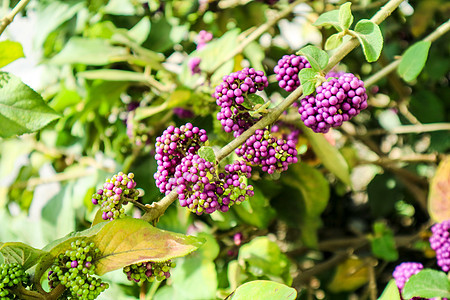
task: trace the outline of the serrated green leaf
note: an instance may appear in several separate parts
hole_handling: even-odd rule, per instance
[[[5,72],[0,72],[0,124],[2,124],[0,128],[0,137],[8,137],[21,134],[34,132],[42,128],[52,121],[60,117],[55,111],[46,104],[40,95],[15,76]]]
[[[72,37],[67,43],[61,52],[54,56],[50,61],[51,63],[59,65],[66,64],[74,64],[78,63],[81,64],[99,66],[108,64],[114,61],[114,58],[121,56],[127,55],[127,51],[124,47],[112,46],[108,40],[104,39],[90,39],[79,37]]]
[[[403,290],[402,295],[405,299],[409,299],[413,297],[433,298],[436,297],[450,298],[450,281],[447,276],[444,272],[431,269],[422,269],[420,272],[410,277],[406,283]]]
[[[401,300],[401,299],[398,287],[397,286],[394,279],[391,279],[378,300]]]
[[[437,169],[431,181],[430,186],[430,191],[428,195],[428,211],[432,219],[437,222],[442,222],[446,220],[450,219],[450,189],[449,185],[450,179],[450,155],[447,155],[439,164]]]
[[[365,57],[368,62],[372,62],[377,61],[381,53],[383,46],[383,37],[380,29],[378,25],[371,21],[366,19],[362,19],[356,24],[355,29],[356,36],[362,46]]]
[[[326,140],[323,134],[315,133],[309,128],[304,125],[303,123],[299,123],[302,128],[302,130],[307,137],[315,153],[322,162],[327,169],[334,174],[344,183],[349,186],[351,186],[350,171],[347,163],[341,153]]]
[[[128,265],[151,260],[157,262],[161,262],[178,257],[184,256],[198,249],[204,242],[200,238],[162,230],[155,227],[140,219],[128,218],[124,218],[108,222],[91,240],[100,250],[101,256],[95,260],[96,270],[96,274],[102,275],[108,272],[122,268]]]
[[[299,73],[299,79],[301,83],[303,90],[303,95],[308,95],[312,94],[315,90],[315,86],[317,82],[317,80],[316,76],[318,73],[310,68],[303,68]]]
[[[397,70],[398,74],[406,81],[411,81],[417,78],[418,74],[419,75],[426,63],[431,42],[427,41],[421,41],[416,43],[407,49],[403,55],[401,61]]]
[[[214,163],[215,163],[216,159],[214,151],[212,147],[208,146],[202,146],[198,151],[198,155],[202,158],[209,162]]]
[[[340,6],[339,13],[339,23],[344,29],[348,29],[351,25],[353,22],[353,16],[351,10],[351,2],[346,2]]]
[[[317,72],[319,72],[323,70],[327,65],[329,60],[329,58],[328,54],[324,51],[314,46],[308,45],[298,51],[299,55],[301,55],[305,56],[310,64],[312,69]]]
[[[313,24],[313,25],[318,26],[333,26],[338,32],[343,31],[343,29],[339,21],[339,10],[331,10],[333,11],[326,12],[320,15],[317,20]]]
[[[337,33],[332,35],[326,40],[325,47],[326,50],[330,50],[334,49],[338,47],[342,44],[343,40],[342,35],[341,37],[340,33]]]
[[[5,66],[14,61],[20,58],[24,57],[23,49],[21,43],[5,40],[7,41],[1,41],[0,44],[0,68]]]
[[[23,266],[24,269],[26,270],[33,266],[38,262],[40,258],[46,254],[46,252],[32,247],[26,244],[19,242],[9,242],[0,244],[0,256],[2,256],[4,263],[17,263]]]
[[[266,280],[257,280],[255,281],[248,282],[238,287],[233,293],[229,295],[226,299],[233,300],[261,299],[286,300],[292,300],[296,299],[297,295],[297,291],[293,288],[292,288],[280,283]]]
[[[261,96],[254,94],[249,94],[244,97],[244,101],[241,105],[246,108],[250,110],[251,110],[258,104],[262,105],[266,102],[264,100]]]

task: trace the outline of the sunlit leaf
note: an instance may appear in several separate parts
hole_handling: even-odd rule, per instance
[[[4,263],[17,263],[23,266],[24,269],[26,270],[33,266],[37,263],[40,258],[46,254],[46,252],[32,247],[26,244],[18,242],[9,242],[5,243],[0,243],[0,255],[2,258]]]
[[[430,191],[428,195],[428,211],[432,219],[437,222],[441,222],[450,219],[450,156],[446,156],[439,164],[435,174],[431,181],[430,187]]]
[[[381,53],[383,46],[383,37],[380,29],[378,25],[371,21],[363,19],[358,22],[355,27],[355,32],[357,33],[357,37],[362,46],[365,57],[368,62],[372,62],[377,61]]]
[[[340,21],[339,14],[339,10],[333,10],[324,13],[320,15],[313,25],[318,26],[333,26],[336,30],[341,31],[343,31],[343,29],[339,21]]]
[[[317,82],[317,80],[316,76],[318,73],[310,68],[303,68],[299,73],[298,77],[299,77],[303,90],[303,95],[308,95],[312,94],[315,90],[315,86]]]
[[[339,9],[339,23],[344,29],[348,29],[351,25],[353,22],[353,16],[351,12],[351,2],[347,2],[343,4],[342,4]]]
[[[401,299],[398,287],[397,286],[394,279],[391,279],[378,300],[401,300]]]
[[[198,155],[202,158],[209,162],[215,163],[216,159],[214,151],[212,147],[208,146],[202,146],[198,151]]]
[[[23,83],[20,79],[13,75],[5,72],[0,72],[0,125],[0,137],[8,137],[21,134],[34,132],[42,128],[52,121],[60,117],[55,111],[46,104],[40,95],[28,86]]]
[[[233,300],[261,299],[282,300],[292,300],[296,299],[297,295],[297,291],[293,288],[292,288],[280,283],[266,280],[257,280],[255,281],[248,282],[238,287],[233,293],[229,295],[226,299]]]
[[[305,47],[304,47],[297,52],[298,55],[302,55],[306,57],[311,66],[312,70],[319,72],[327,66],[329,59],[329,58],[328,54],[324,51],[314,46],[309,45]]]
[[[5,66],[14,61],[20,58],[24,57],[23,49],[21,44],[17,42],[11,41],[5,40],[7,41],[1,41],[0,44],[0,68]]]
[[[444,272],[431,269],[423,269],[418,273],[410,277],[406,283],[402,292],[402,294],[405,299],[409,299],[413,297],[432,298],[437,297],[441,297],[450,298],[450,280]]]
[[[100,250],[101,256],[95,260],[97,274],[101,275],[106,273],[135,263],[147,261],[163,262],[176,257],[184,256],[194,251],[204,243],[201,239],[194,237],[162,230],[154,227],[141,219],[127,218],[110,221],[91,239]]]

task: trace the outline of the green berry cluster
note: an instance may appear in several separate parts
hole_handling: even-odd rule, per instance
[[[134,173],[125,174],[120,172],[109,179],[107,179],[103,186],[103,189],[99,189],[92,197],[92,202],[94,205],[101,204],[102,218],[105,220],[111,220],[123,217],[125,215],[123,205],[127,205],[127,199],[137,200],[139,195],[138,189],[135,189],[137,183],[133,180],[134,176]]]
[[[29,282],[29,278],[23,269],[22,265],[15,263],[8,264],[0,264],[0,300],[17,299],[15,295],[10,293],[9,289],[13,288],[21,284],[24,286],[27,286]]]
[[[94,260],[100,253],[99,249],[95,247],[94,243],[88,243],[83,240],[77,240],[71,243],[71,250],[67,250],[64,254],[62,253],[56,258],[48,273],[49,286],[53,289],[59,284],[64,285],[69,291],[71,299],[96,299],[98,295],[109,287],[108,283],[104,283],[100,279],[93,276],[94,275],[95,267],[93,263]]]
[[[161,281],[170,277],[170,269],[176,266],[175,262],[169,260],[165,262],[144,262],[131,265],[123,268],[123,272],[127,275],[128,280],[138,283],[145,282],[143,281],[147,280],[152,283],[155,279]]]

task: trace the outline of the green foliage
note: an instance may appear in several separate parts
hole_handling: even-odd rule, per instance
[[[0,58],[0,68],[5,66],[14,61],[24,56],[22,45],[20,43],[6,40],[7,41],[1,41],[0,44],[0,52],[2,55]]]
[[[420,73],[424,67],[428,56],[428,52],[432,42],[422,41],[416,43],[407,49],[403,55],[401,59],[400,64],[397,70],[399,75],[406,81],[411,81],[417,78]]]
[[[56,112],[47,105],[39,94],[23,83],[20,79],[13,75],[5,72],[0,72],[0,121],[3,125],[0,129],[0,137],[8,137],[36,131],[42,128],[52,121],[60,117]]]
[[[198,151],[198,155],[202,158],[209,162],[215,163],[216,161],[216,159],[214,151],[212,147],[206,146],[202,146]]]
[[[318,72],[320,72],[327,66],[329,58],[328,54],[324,51],[314,46],[306,46],[298,51],[297,54],[305,56],[310,64],[313,71]]]
[[[372,62],[377,61],[381,53],[383,46],[383,37],[380,29],[378,25],[373,22],[369,20],[361,20],[355,25],[355,30],[356,36],[362,46],[365,57],[368,62]]]
[[[25,271],[34,265],[47,253],[42,250],[36,249],[26,244],[18,242],[9,242],[5,243],[0,243],[0,254],[2,263],[9,264],[16,263],[22,266]]]
[[[401,299],[398,287],[397,286],[394,279],[391,279],[385,288],[383,292],[378,300],[401,300]]]
[[[432,298],[435,297],[443,297],[447,298],[450,297],[450,281],[447,276],[444,272],[431,269],[423,269],[418,273],[410,277],[408,281],[407,281],[403,290],[402,295],[407,299],[414,297]]]
[[[233,300],[250,299],[263,299],[286,300],[292,300],[296,299],[297,294],[296,290],[285,285],[276,282],[264,280],[256,280],[244,284],[240,286],[229,296],[225,299]]]
[[[374,232],[372,236],[370,237],[372,253],[377,257],[383,259],[387,261],[396,261],[398,258],[398,254],[395,243],[393,232],[383,223],[378,222],[373,225]]]
[[[303,88],[303,93],[305,96],[314,93],[316,88],[317,78],[317,72],[313,70],[308,68],[305,68],[300,71],[299,76],[300,81]]]

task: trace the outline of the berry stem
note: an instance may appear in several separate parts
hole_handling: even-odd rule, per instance
[[[31,1],[29,0],[21,0],[13,9],[10,13],[1,19],[0,30],[0,35],[2,34],[8,25],[12,22],[15,17],[20,11],[26,7],[26,5]]]
[[[35,291],[31,291],[26,289],[21,285],[23,284],[20,284],[17,286],[10,290],[21,299],[25,300],[48,299],[57,299],[55,298],[48,298],[47,296]]]
[[[286,99],[269,111],[269,113],[239,136],[222,148],[216,155],[217,163],[226,157],[245,142],[248,138],[254,134],[256,130],[265,128],[277,121],[281,114],[298,99],[302,96],[303,92],[302,85],[293,91]],[[147,221],[156,221],[162,215],[169,205],[177,199],[177,193],[175,189],[162,199],[147,206],[150,208],[141,218]],[[326,74],[336,65],[351,51],[359,45],[357,38],[352,38],[340,47],[330,59],[328,64],[324,71]],[[404,0],[390,0],[387,4],[380,9],[370,20],[379,24],[387,18],[400,4]],[[256,30],[246,38],[236,50],[226,57],[226,62],[239,52],[235,51],[245,48],[245,46],[262,33],[260,29],[266,26],[273,25],[277,22],[272,20]],[[289,13],[295,6],[303,1],[296,1],[284,13]],[[282,18],[283,11],[278,17]],[[246,43],[251,37],[252,39]]]

